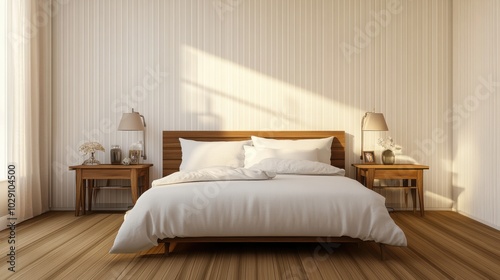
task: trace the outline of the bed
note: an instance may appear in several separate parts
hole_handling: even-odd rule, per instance
[[[374,241],[382,245],[406,246],[406,237],[387,212],[384,198],[352,179],[342,176],[345,165],[345,133],[341,131],[163,131],[163,178],[153,181],[153,187],[140,197],[132,210],[128,212],[111,249],[110,253],[132,253],[148,249],[163,243],[167,254],[173,251],[177,243],[186,242],[351,242]],[[243,153],[245,168],[234,166],[215,166],[220,157],[232,156],[231,148],[224,147],[224,152],[217,152],[219,141],[227,141],[232,144],[250,140],[252,136],[252,142],[245,142]],[[297,152],[298,146],[307,148],[310,140],[315,143],[331,138],[326,151],[322,146],[313,150],[319,156],[313,159],[307,158],[313,154],[310,150],[303,149]],[[187,155],[198,148],[211,144],[210,148],[196,161],[186,159]],[[267,145],[279,145],[279,149],[257,146],[257,139]],[[270,152],[277,157],[260,160],[258,156]],[[218,176],[213,180],[201,177],[191,180],[194,175],[213,176],[214,172]],[[307,174],[295,174],[297,165],[300,171],[307,169]],[[293,152],[280,147],[291,144]],[[251,167],[246,166],[249,159],[255,161]],[[189,169],[187,164],[194,162],[195,166]],[[236,172],[235,177],[226,176]],[[293,172],[287,172],[292,167]]]

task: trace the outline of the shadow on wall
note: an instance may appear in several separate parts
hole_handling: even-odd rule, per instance
[[[457,186],[453,182],[452,189],[452,198],[453,204],[452,209],[457,209],[458,202],[459,198],[461,195],[465,190],[465,188]]]
[[[332,100],[326,99],[315,93],[255,71],[246,67],[189,46],[183,46],[181,50],[179,96],[181,107],[179,111],[185,118],[185,122],[193,128],[212,129],[238,128],[244,125],[246,129],[252,128],[262,130],[325,129],[329,122],[322,122],[331,116],[324,116],[322,110],[327,107],[332,114],[344,112],[348,106]],[[220,123],[223,119],[226,123]]]
[[[337,83],[331,73],[342,63],[348,63],[347,58],[340,54],[339,43],[336,36],[332,35],[332,29],[325,26],[336,26],[343,11],[338,9],[332,1],[326,1],[324,5],[312,4],[308,1],[302,2],[295,2],[290,6],[282,1],[266,1],[264,5],[253,1],[205,1],[198,9],[188,6],[176,6],[180,15],[178,24],[196,27],[190,30],[193,34],[186,36],[185,42],[181,42],[227,61],[243,66],[248,69],[307,90],[328,98],[333,98],[332,93],[329,89]],[[324,87],[322,81],[331,85]],[[353,30],[353,36],[346,36],[346,40],[354,36]],[[193,17],[199,20],[193,21]]]
[[[199,102],[205,108],[201,110],[185,110],[184,113],[185,114],[184,118],[190,120],[195,123],[191,124],[204,130],[221,130],[223,126],[223,118],[213,112],[212,98],[205,92],[197,95],[202,95]]]
[[[186,117],[197,120],[197,125],[214,130],[222,130],[225,126],[223,122],[223,117],[214,112],[220,112],[221,108],[225,112],[233,110],[236,118],[246,118],[241,113],[240,108],[251,109],[258,112],[262,116],[266,116],[270,122],[269,127],[275,130],[283,130],[287,128],[287,124],[296,124],[300,125],[301,121],[291,114],[282,114],[284,108],[298,108],[297,102],[291,98],[287,98],[286,105],[280,106],[280,108],[264,108],[265,104],[257,104],[234,95],[216,90],[194,82],[185,79],[181,81],[185,87],[191,87],[189,91],[195,101],[198,105],[191,103],[186,103],[185,113]],[[214,108],[213,100],[219,100],[219,104],[218,108]],[[199,110],[194,111],[195,107]]]

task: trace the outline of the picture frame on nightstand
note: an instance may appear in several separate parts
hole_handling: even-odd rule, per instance
[[[364,163],[375,163],[375,156],[374,151],[363,151],[363,159]]]

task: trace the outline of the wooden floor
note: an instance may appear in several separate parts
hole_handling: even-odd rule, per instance
[[[318,243],[294,244],[181,244],[172,255],[165,257],[161,247],[137,254],[112,255],[108,253],[124,215],[105,213],[76,217],[70,212],[50,212],[19,225],[16,234],[16,273],[8,272],[7,253],[8,231],[0,231],[0,279],[7,279],[500,279],[500,232],[453,212],[427,212],[424,219],[410,212],[397,212],[390,214],[407,235],[409,247],[386,247],[386,260],[380,260],[378,245],[371,242],[359,244],[343,244],[339,248],[323,246]]]

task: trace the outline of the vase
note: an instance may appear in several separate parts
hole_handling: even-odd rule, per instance
[[[101,163],[96,159],[95,158],[95,152],[91,152],[91,154],[90,158],[84,161],[83,164],[84,165],[98,165]]]
[[[382,151],[382,160],[383,164],[391,165],[395,163],[395,155],[393,151],[389,149]]]

